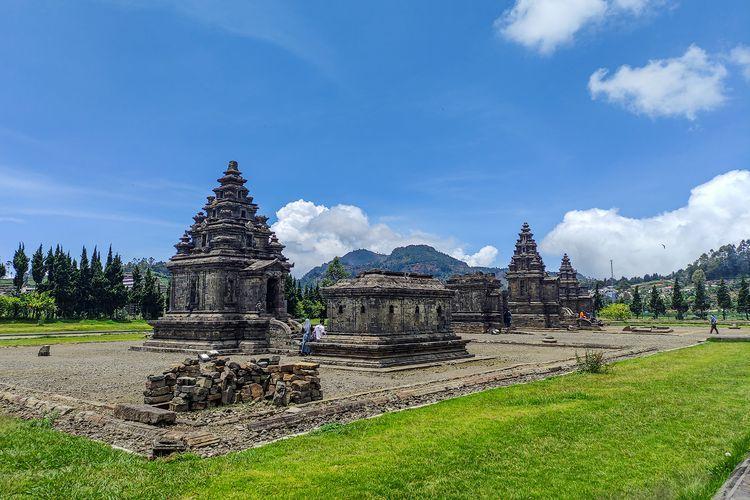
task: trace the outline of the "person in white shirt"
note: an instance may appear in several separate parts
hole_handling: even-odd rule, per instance
[[[322,323],[317,325],[316,325],[313,330],[313,336],[315,340],[315,341],[319,341],[323,339],[326,334],[325,328],[323,324]]]

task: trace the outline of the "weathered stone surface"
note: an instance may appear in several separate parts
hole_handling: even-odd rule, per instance
[[[257,352],[267,350],[272,321],[286,321],[288,317],[284,295],[284,280],[292,266],[282,252],[284,248],[268,225],[268,218],[257,214],[258,208],[245,185],[246,181],[238,169],[237,162],[231,161],[219,180],[219,186],[214,189],[214,196],[209,196],[203,210],[194,215],[194,222],[176,245],[177,252],[167,264],[172,276],[167,315],[154,322],[153,337],[144,344],[143,349],[200,352]]]
[[[321,341],[310,343],[312,354],[317,357],[325,358],[327,363],[369,367],[384,367],[446,360],[470,357],[465,346],[467,342],[455,335],[451,329],[451,299],[455,293],[430,276],[380,271],[370,271],[361,274],[355,279],[341,281],[322,290],[327,305],[329,321],[327,337]],[[286,371],[283,364],[281,370]]]
[[[38,352],[38,356],[50,356],[50,345],[44,345],[43,347],[42,345]]]
[[[176,412],[165,410],[146,405],[132,405],[120,404],[115,407],[114,413],[115,417],[125,420],[138,422],[155,425],[163,425],[174,424],[176,420]]]
[[[502,291],[501,282],[493,274],[476,273],[472,274],[453,276],[446,283],[447,288],[455,291],[452,303],[452,327],[454,332],[458,334],[481,333],[488,333],[493,329],[498,329],[502,327],[502,315],[506,306],[506,295]]]

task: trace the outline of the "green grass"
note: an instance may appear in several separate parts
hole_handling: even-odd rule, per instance
[[[101,319],[103,320],[62,320],[48,321],[41,325],[37,325],[36,320],[0,320],[0,335],[5,334],[32,333],[63,332],[111,331],[151,331],[152,327],[144,320],[120,321]]]
[[[32,338],[6,339],[0,338],[0,348],[7,347],[33,346],[74,343],[109,342],[116,342],[142,340],[146,337],[141,333],[120,333],[116,334],[88,335],[75,336],[67,335],[60,336],[48,335]]]
[[[607,497],[710,498],[750,446],[750,344],[709,344],[616,364],[607,374],[573,374],[524,385],[501,388],[420,408],[344,425],[329,425],[317,432],[226,456],[203,460],[189,455],[170,460],[147,461],[95,442],[62,434],[46,427],[44,422],[29,423],[10,419],[0,420],[0,490],[5,495],[73,497],[285,497],[289,498],[384,497],[600,498]]]

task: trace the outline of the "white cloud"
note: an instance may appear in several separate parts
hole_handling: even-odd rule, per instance
[[[601,68],[591,75],[588,86],[593,100],[603,96],[610,101],[624,106],[635,113],[642,113],[652,117],[667,116],[683,116],[693,121],[698,112],[716,109],[726,101],[724,81],[729,73],[723,64],[699,47],[692,44],[682,56],[670,59],[652,60],[643,67],[633,68],[627,65],[622,66],[611,76],[607,78],[608,70]]]
[[[285,253],[295,264],[294,273],[300,276],[310,269],[332,259],[353,250],[364,248],[379,253],[389,253],[396,247],[412,244],[428,244],[472,265],[483,266],[492,266],[498,254],[497,249],[487,245],[474,254],[466,254],[462,245],[458,244],[451,238],[442,238],[426,233],[415,231],[408,234],[403,234],[382,223],[372,224],[361,208],[350,205],[337,205],[330,208],[300,199],[284,206],[276,213],[277,219],[272,228],[286,247]]]
[[[730,61],[737,65],[741,67],[744,78],[750,81],[750,47],[742,45],[737,45],[731,52],[729,57]]]
[[[555,51],[559,46],[571,43],[576,35],[587,26],[599,23],[606,19],[624,15],[637,16],[647,11],[649,6],[663,3],[663,0],[516,0],[512,8],[505,11],[502,16],[495,20],[494,27],[497,33],[507,39],[544,54],[549,54]]]
[[[622,216],[617,209],[593,209],[567,212],[562,220],[542,241],[541,248],[544,253],[558,255],[567,251],[577,269],[585,274],[601,277],[609,276],[609,261],[613,258],[616,276],[633,276],[656,272],[664,274],[684,267],[709,249],[750,238],[750,170],[735,170],[718,176],[707,182],[692,189],[687,206],[652,217],[639,219]]]

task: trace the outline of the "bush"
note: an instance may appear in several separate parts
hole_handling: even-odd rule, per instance
[[[607,366],[604,361],[604,352],[595,352],[587,350],[582,358],[576,352],[576,359],[578,371],[585,373],[593,373],[597,374],[606,372]]]
[[[619,303],[614,303],[608,305],[599,311],[599,316],[611,320],[627,320],[632,317],[632,313],[629,306],[627,304]]]

